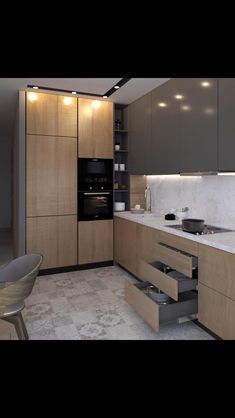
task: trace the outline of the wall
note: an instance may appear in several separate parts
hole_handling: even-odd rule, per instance
[[[161,214],[168,213],[170,208],[181,208],[187,206],[189,207],[189,216],[204,219],[206,223],[221,226],[226,226],[235,229],[235,176],[215,176],[192,177],[168,176],[147,176],[147,182],[151,189],[152,205],[152,211]]]
[[[0,228],[10,228],[11,226],[12,211],[11,208],[11,188],[12,190],[11,184],[12,180],[11,165],[11,157],[12,143],[11,138],[2,138],[1,136],[0,141]]]

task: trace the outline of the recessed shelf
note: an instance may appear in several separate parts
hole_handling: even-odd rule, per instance
[[[116,130],[113,132],[118,133],[128,133],[128,130]]]
[[[120,153],[126,153],[129,151],[127,150],[115,150],[115,152]]]
[[[125,173],[129,172],[129,170],[115,170],[115,173]]]

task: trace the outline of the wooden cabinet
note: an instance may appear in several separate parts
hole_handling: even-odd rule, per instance
[[[27,240],[26,253],[39,253],[43,255],[44,259],[43,258],[42,268],[51,268],[68,266],[77,264],[77,216],[73,215],[69,216],[56,216],[27,218],[26,230]]]
[[[219,171],[235,171],[235,163],[234,159],[235,145],[235,120],[234,116],[235,100],[235,78],[219,78],[219,133],[218,137],[219,151]]]
[[[115,261],[132,273],[137,275],[137,228],[138,224],[134,222],[123,219],[124,218],[115,217],[114,224],[114,243]]]
[[[103,220],[99,221],[87,221],[78,223],[78,263],[81,264],[95,263],[113,260],[113,220]]]
[[[78,131],[79,157],[84,158],[113,158],[113,103],[106,101],[78,98]]]
[[[31,92],[27,92],[27,107],[26,114],[27,128],[26,130],[27,134],[60,136],[71,137],[77,137],[77,98],[73,97],[67,97],[54,94],[48,94]],[[32,94],[34,95],[34,101],[31,100]]]
[[[129,160],[130,170],[131,174],[152,174],[151,159],[151,93],[147,94],[129,105]]]
[[[34,135],[27,135],[27,175],[26,184],[27,202],[26,206],[27,216],[39,216],[60,215],[77,214],[77,138]]]
[[[155,243],[157,243],[159,235],[159,231],[156,230],[156,229],[139,224],[137,224],[137,245],[136,249],[137,253],[137,276],[145,280],[144,276],[142,275],[141,274],[141,261],[149,262],[155,260]]]
[[[200,322],[222,338],[227,339],[235,339],[235,255],[227,252],[204,245],[199,245],[199,313],[198,318]]]
[[[235,340],[235,301],[208,287],[199,282],[198,289],[198,320],[209,329],[217,335],[222,338],[228,340]]]

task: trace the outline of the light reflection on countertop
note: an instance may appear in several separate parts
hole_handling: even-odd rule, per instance
[[[174,229],[168,227],[171,225],[181,224],[180,220],[169,221],[164,219],[164,216],[158,214],[146,212],[143,214],[133,214],[129,211],[124,212],[115,212],[114,215],[118,217],[126,219],[143,225],[151,227],[164,232],[169,233],[203,244],[235,254],[235,231],[218,233],[205,235],[197,235],[188,233],[181,230]],[[226,228],[226,225],[214,225]]]

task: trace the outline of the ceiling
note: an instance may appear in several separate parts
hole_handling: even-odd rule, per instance
[[[80,91],[97,94],[103,94],[116,84],[122,78],[0,78],[0,139],[9,139],[12,135],[17,102],[17,94],[19,90],[26,89],[28,84],[60,89]],[[116,103],[129,104],[147,93],[156,87],[166,82],[170,78],[133,78],[107,99]]]

